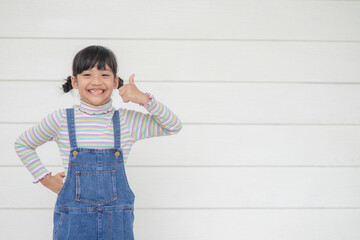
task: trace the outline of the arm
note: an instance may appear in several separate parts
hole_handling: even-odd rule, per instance
[[[146,138],[158,136],[172,135],[178,133],[182,128],[182,123],[180,119],[168,108],[163,104],[156,100],[150,93],[146,93],[150,100],[145,104],[140,104],[150,113],[146,114],[132,110],[124,110],[125,114],[125,121],[129,127],[130,132],[134,141],[137,141]]]
[[[124,115],[126,124],[129,128],[131,134],[135,142],[136,141],[145,138],[149,137],[166,135],[175,134],[179,132],[182,128],[182,124],[179,118],[173,113],[164,105],[158,101],[154,99],[152,95],[148,93],[144,93],[137,88],[134,82],[134,74],[132,74],[129,79],[129,83],[119,88],[119,94],[122,98],[125,103],[130,102],[136,103],[146,108],[149,112],[149,114],[144,114],[138,111],[124,110],[125,114]]]
[[[38,123],[29,129],[23,132],[16,140],[14,146],[16,152],[20,159],[24,165],[32,175],[35,180],[33,183],[37,183],[51,173],[48,171],[40,160],[37,154],[35,149],[45,143],[45,142],[53,140],[56,136],[59,130],[63,116],[62,110],[61,109],[50,114],[43,119]]]

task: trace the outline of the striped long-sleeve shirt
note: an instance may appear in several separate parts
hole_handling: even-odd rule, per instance
[[[20,159],[35,179],[33,183],[37,183],[48,174],[52,174],[45,167],[39,158],[35,149],[41,145],[48,141],[56,141],[59,148],[64,169],[65,174],[67,173],[70,150],[70,145],[67,124],[66,109],[60,109],[48,115],[35,125],[21,134],[16,140],[14,147]],[[135,141],[146,138],[157,136],[169,135],[178,133],[182,129],[182,124],[179,118],[164,105],[155,99],[151,94],[147,93],[150,97],[150,101],[143,106],[149,113],[145,114],[134,110],[128,110],[123,108],[119,108],[121,140],[121,147],[123,151],[124,162],[126,163],[130,150]],[[102,106],[93,106],[81,100],[79,105],[74,106],[76,133],[78,147],[104,149],[114,147],[113,130],[112,118],[115,111],[111,98],[108,103]]]

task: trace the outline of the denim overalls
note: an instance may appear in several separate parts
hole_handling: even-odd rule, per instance
[[[56,204],[54,210],[54,220],[53,239],[66,240],[133,240],[134,204],[135,196],[128,183],[124,168],[123,153],[120,147],[120,129],[119,112],[115,111],[112,119],[114,128],[114,143],[115,145],[113,149],[99,149],[77,148],[75,131],[74,110],[75,109],[71,108],[67,110],[67,119],[70,143],[71,147],[69,159],[69,163],[67,175],[64,183],[57,197]]]

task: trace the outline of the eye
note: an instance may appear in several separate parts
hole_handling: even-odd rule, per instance
[[[87,74],[83,74],[83,76],[92,76],[90,74],[86,73]]]
[[[110,75],[108,74],[102,74],[103,77],[108,77]]]

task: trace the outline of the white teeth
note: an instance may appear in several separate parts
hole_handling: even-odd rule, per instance
[[[103,90],[99,89],[101,90],[89,90],[90,93],[97,94],[101,94],[105,91]]]

